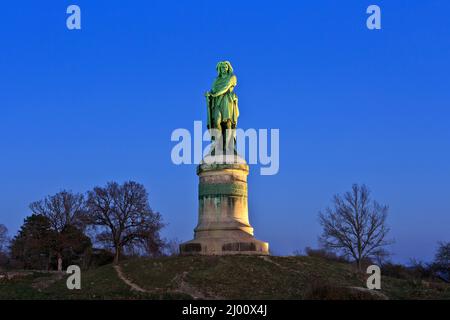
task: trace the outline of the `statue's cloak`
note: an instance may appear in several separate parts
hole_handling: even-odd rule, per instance
[[[222,91],[228,88],[228,90],[223,94],[219,96],[211,98],[212,116],[212,121],[214,124],[218,116],[222,122],[230,121],[236,126],[239,114],[238,103],[237,95],[232,91],[237,84],[237,77],[231,73],[224,77],[218,76],[214,82],[212,88],[211,92],[214,94]]]

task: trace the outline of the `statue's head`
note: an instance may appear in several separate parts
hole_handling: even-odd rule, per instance
[[[228,61],[222,61],[217,64],[216,69],[217,71],[219,76],[227,74],[231,74],[233,73],[233,69],[230,62]]]

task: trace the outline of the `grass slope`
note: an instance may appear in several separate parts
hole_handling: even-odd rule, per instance
[[[199,256],[195,257],[172,257],[153,259],[142,259],[128,260],[121,263],[122,272],[129,280],[147,292],[138,292],[133,290],[120,279],[111,264],[97,269],[82,272],[82,290],[70,290],[66,289],[65,279],[53,274],[34,272],[29,275],[11,280],[0,280],[0,299],[190,299],[194,298],[205,299],[379,299],[383,296],[361,290],[351,289],[355,287],[365,287],[366,275],[355,271],[351,265],[312,257]],[[439,283],[433,283],[416,280],[405,280],[382,276],[382,288],[381,293],[391,299],[450,299],[450,285]]]

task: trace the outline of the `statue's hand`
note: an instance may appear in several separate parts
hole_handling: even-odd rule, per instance
[[[212,94],[208,91],[206,92],[205,93],[205,97],[210,97],[211,95]]]

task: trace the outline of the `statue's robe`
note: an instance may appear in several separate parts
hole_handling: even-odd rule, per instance
[[[222,91],[229,88],[225,93],[221,95],[216,97],[212,97],[211,101],[212,111],[211,119],[214,124],[218,116],[221,118],[221,122],[227,122],[229,119],[233,125],[236,126],[239,114],[238,104],[238,100],[237,95],[232,91],[237,84],[237,79],[234,74],[230,74],[225,77],[218,76],[214,82],[211,92],[214,94]]]

